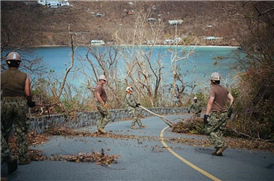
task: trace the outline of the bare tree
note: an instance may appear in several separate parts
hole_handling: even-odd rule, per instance
[[[46,65],[42,61],[42,57],[38,56],[32,51],[33,49],[31,48],[33,44],[34,35],[33,31],[32,26],[26,26],[32,23],[32,17],[26,17],[22,18],[22,14],[18,13],[7,13],[7,9],[3,8],[1,15],[2,15],[1,20],[1,72],[7,69],[8,67],[5,61],[7,54],[12,51],[18,52],[21,56],[22,62],[20,66],[20,69],[28,73],[31,78],[33,88],[35,82],[38,78],[38,77],[46,72]],[[8,7],[11,5],[16,7],[17,3],[15,2],[2,2],[2,6],[6,6]]]
[[[239,87],[236,102],[237,115],[236,119],[239,123],[237,127],[238,131],[242,132],[254,138],[273,139],[273,120],[274,112],[273,105],[274,101],[273,92],[274,79],[273,72],[274,61],[273,56],[274,48],[273,44],[274,34],[273,35],[274,29],[273,21],[274,13],[274,2],[246,2],[242,7],[252,9],[254,10],[245,16],[247,27],[246,31],[239,34],[238,39],[243,49],[246,56],[238,56],[239,67],[241,71],[239,83]]]
[[[177,25],[175,25],[175,34],[174,32],[175,43],[174,50],[172,47],[168,50],[171,52],[171,57],[170,59],[171,63],[171,67],[173,79],[172,91],[171,96],[171,106],[175,105],[174,104],[174,100],[175,94],[177,98],[181,103],[181,97],[180,95],[184,92],[185,86],[183,81],[183,77],[180,77],[179,74],[182,64],[177,64],[185,60],[187,60],[189,56],[193,54],[195,49],[195,46],[189,49],[187,48],[182,48],[185,46],[177,46],[179,45],[179,41],[175,40],[180,36],[177,31]],[[178,80],[180,83],[182,88],[180,89],[178,84]]]
[[[82,60],[84,64],[85,67],[83,67],[82,72],[83,74],[86,78],[86,83],[85,83],[88,90],[94,95],[94,93],[95,87],[98,81],[98,77],[102,74],[106,76],[108,81],[106,85],[108,93],[112,95],[109,98],[110,104],[111,102],[112,107],[121,107],[123,104],[123,102],[120,95],[119,94],[121,87],[119,80],[120,80],[119,67],[118,68],[119,58],[117,48],[114,46],[106,46],[102,47],[94,46],[89,46],[86,54],[84,59]],[[88,67],[86,63],[88,63]]]
[[[126,69],[126,72],[124,77],[126,85],[132,85],[137,91],[138,96],[139,100],[142,97],[150,102],[145,103],[150,106],[158,106],[159,102],[159,91],[161,87],[162,79],[162,75],[163,65],[161,59],[163,58],[161,54],[158,54],[158,59],[156,56],[156,60],[153,60],[155,55],[153,51],[160,35],[163,30],[163,25],[160,23],[151,23],[147,22],[147,19],[150,14],[150,11],[146,12],[140,11],[136,11],[135,27],[132,32],[128,32],[125,34],[121,29],[114,33],[114,37],[119,43],[124,44],[128,44],[128,46],[124,46],[119,49],[119,53],[123,59],[122,61]],[[141,46],[145,43],[149,43],[151,45],[147,47]]]

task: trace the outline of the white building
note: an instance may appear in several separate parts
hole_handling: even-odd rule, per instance
[[[91,40],[91,45],[105,45],[105,42],[102,40]]]
[[[166,45],[168,44],[169,45],[174,44],[174,40],[172,39],[166,39],[162,42]]]
[[[168,20],[169,25],[176,25],[184,23],[183,22],[183,20]]]
[[[221,40],[224,38],[222,37],[208,36],[209,37],[204,37],[205,40],[210,41]]]
[[[68,1],[69,0],[37,0],[38,4],[44,5],[50,7],[56,7],[63,6],[67,5],[68,6],[70,5]]]
[[[152,22],[152,23],[156,22],[156,18],[149,18],[148,17],[147,22]]]

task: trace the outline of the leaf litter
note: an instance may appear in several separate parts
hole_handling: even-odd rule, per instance
[[[82,132],[78,132],[74,130],[66,128],[60,128],[58,129],[52,129],[46,134],[51,135],[65,136],[72,137],[76,136],[83,137],[98,137],[102,138],[121,139],[129,140],[130,139],[135,139],[139,145],[144,141],[160,141],[160,136],[150,136],[130,135],[127,130],[126,134],[117,134],[111,133],[105,134],[101,134],[98,132],[90,132],[86,131]],[[233,137],[226,137],[223,139],[228,143],[230,148],[246,149],[253,150],[267,151],[274,152],[274,143],[259,140],[239,138]],[[203,122],[202,118],[195,118],[193,119],[184,119],[178,120],[180,121],[173,125],[172,132],[178,134],[192,135],[196,135],[200,137],[208,137],[203,134],[204,128]],[[182,144],[186,144],[192,146],[210,147],[211,145],[208,139],[198,138],[193,138],[171,137],[165,137],[166,142]]]
[[[50,136],[77,137],[96,137],[101,138],[122,139],[126,140],[133,139],[137,140],[137,143],[140,144],[144,141],[160,141],[160,136],[143,136],[131,135],[127,133],[125,134],[115,134],[111,132],[106,134],[101,134],[98,132],[90,132],[86,131],[80,132],[67,128],[60,127],[62,128],[52,128],[43,134],[38,134],[32,131],[27,134],[28,144],[33,146],[43,144],[48,141]],[[96,151],[93,151],[89,153],[81,153],[69,155],[52,155],[49,157],[43,155],[42,151],[29,148],[28,152],[31,160],[34,161],[58,161],[77,162],[75,163],[84,162],[95,162],[99,165],[106,167],[113,163],[117,163],[117,159],[119,159],[121,155],[106,155],[102,148],[100,152]],[[274,152],[274,144],[269,142],[265,142],[260,140],[253,140],[238,138],[227,137],[223,139],[225,139],[228,144],[230,148],[267,151]],[[207,137],[200,133],[201,129],[201,119],[188,121],[184,120],[180,121],[173,125],[173,127],[171,131],[177,134],[181,134],[202,136]],[[210,147],[211,145],[208,139],[191,138],[173,137],[164,137],[166,142],[182,144],[186,144],[191,146]],[[9,139],[9,145],[12,151],[17,155],[16,148],[16,133]],[[163,152],[161,147],[152,147],[152,152]],[[107,151],[111,150],[108,147]]]
[[[100,152],[96,151],[92,151],[91,153],[86,153],[84,152],[76,154],[66,155],[52,155],[49,157],[45,156],[40,150],[30,149],[29,147],[28,151],[30,160],[33,161],[58,161],[77,162],[75,163],[84,162],[95,162],[99,165],[104,166],[108,166],[113,163],[117,163],[117,159],[119,159],[121,155],[109,155],[105,154],[105,150],[103,149],[102,148]],[[48,134],[38,134],[34,132],[29,132],[27,135],[27,140],[29,145],[35,146],[36,145],[43,144],[50,139],[47,137],[50,135]],[[16,144],[16,134],[14,134],[9,140],[9,145],[12,152],[16,155],[17,155]],[[65,133],[64,129],[61,129],[57,132],[61,132],[63,136]],[[107,148],[107,151],[110,151],[110,148]]]

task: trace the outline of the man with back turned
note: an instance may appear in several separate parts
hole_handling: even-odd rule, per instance
[[[218,156],[222,156],[223,151],[228,147],[223,138],[223,135],[228,117],[227,107],[226,106],[227,100],[229,100],[229,106],[231,107],[233,103],[234,99],[230,92],[220,84],[221,76],[218,72],[215,72],[211,74],[211,85],[210,83],[211,88],[209,94],[208,102],[207,105],[206,112],[204,116],[205,129],[205,133],[209,135],[209,139],[211,143],[215,145],[215,151],[211,154]]]
[[[20,165],[29,164],[30,162],[28,151],[28,145],[26,137],[27,132],[29,124],[28,123],[27,112],[28,114],[28,106],[34,108],[35,104],[32,100],[30,86],[30,80],[27,74],[22,72],[18,69],[20,65],[21,61],[21,56],[16,52],[10,52],[7,56],[6,61],[9,69],[2,73],[1,74],[1,92],[2,90],[1,99],[1,158],[1,162],[6,162],[8,166],[8,173],[14,172],[17,168],[17,160],[13,154],[10,150],[8,144],[9,137],[12,130],[13,124],[15,127],[15,133],[17,133],[17,148],[19,163]]]

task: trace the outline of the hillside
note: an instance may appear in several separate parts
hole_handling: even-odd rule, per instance
[[[1,2],[1,31],[2,47],[6,44],[12,46],[30,46],[53,45],[69,45],[69,33],[68,26],[74,34],[75,43],[81,45],[90,44],[90,40],[95,39],[102,39],[107,42],[110,41],[117,41],[117,32],[119,32],[119,38],[132,37],[134,31],[142,25],[142,29],[144,36],[142,41],[151,38],[151,27],[160,32],[156,43],[161,44],[166,38],[174,38],[175,34],[175,26],[168,25],[168,20],[182,19],[183,23],[177,26],[177,36],[185,38],[187,44],[210,45],[237,45],[236,41],[238,32],[244,29],[244,16],[246,12],[242,10],[242,2],[184,2],[176,1],[172,2],[168,1],[154,2],[136,2],[132,5],[125,2],[97,2],[81,1],[83,2],[72,1],[70,6],[65,6],[57,8],[49,8],[36,3],[26,4],[22,2]],[[204,36],[224,37],[221,41],[205,41]],[[154,18],[158,21],[154,23],[145,22],[147,18]],[[135,10],[133,15],[126,13],[131,10]],[[131,39],[126,43],[134,43]],[[103,15],[99,17],[97,13]]]

